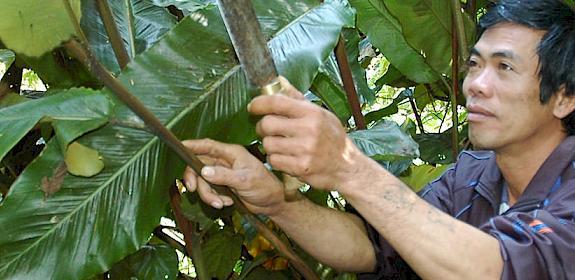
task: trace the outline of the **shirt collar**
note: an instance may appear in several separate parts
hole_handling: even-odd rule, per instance
[[[575,136],[569,136],[560,143],[544,162],[538,170],[519,199],[516,204],[532,201],[542,201],[546,198],[557,179],[564,171],[575,159]],[[486,167],[480,176],[478,185],[476,191],[490,202],[495,209],[499,207],[504,180],[496,163],[495,154],[486,161]]]

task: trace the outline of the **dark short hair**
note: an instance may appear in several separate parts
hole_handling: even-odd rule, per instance
[[[540,87],[540,100],[543,105],[564,86],[565,94],[569,96],[575,94],[575,12],[570,6],[559,0],[500,0],[491,6],[486,14],[482,16],[479,22],[478,36],[482,35],[484,31],[500,23],[509,22],[519,24],[534,29],[547,31],[538,46]],[[575,135],[575,111],[562,119],[563,125],[569,135]]]

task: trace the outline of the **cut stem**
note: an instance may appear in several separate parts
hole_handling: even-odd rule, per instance
[[[127,51],[124,46],[122,39],[108,3],[107,0],[96,0],[97,8],[104,25],[107,34],[111,44],[116,57],[118,63],[121,69],[124,69],[129,62],[130,58]]]

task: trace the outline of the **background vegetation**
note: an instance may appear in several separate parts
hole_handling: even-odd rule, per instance
[[[253,91],[247,86],[214,0],[4,0],[0,16],[0,279],[211,279],[297,279],[303,276],[287,260],[287,249],[272,245],[246,216],[233,209],[216,211],[201,203],[195,195],[186,193],[179,182],[184,163],[129,109],[109,89],[119,85],[133,94],[180,139],[208,137],[244,145],[264,161],[254,129],[255,120],[244,111]],[[467,147],[464,102],[459,90],[468,46],[474,41],[474,22],[488,1],[430,0],[301,0],[253,0],[279,72],[286,77],[312,101],[333,111],[348,129],[350,138],[366,153],[403,179],[416,191],[451,163],[459,150]],[[339,273],[312,259],[265,217],[257,217],[321,279],[354,279],[354,274]],[[318,204],[346,211],[345,199],[336,193],[321,192],[304,185],[300,191]],[[94,69],[101,63],[112,75],[109,81]]]

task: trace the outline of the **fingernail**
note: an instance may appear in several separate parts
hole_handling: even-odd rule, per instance
[[[247,104],[247,111],[250,112],[251,104],[251,102]]]
[[[211,205],[211,206],[215,208],[220,209],[222,208],[222,203],[219,201],[214,201],[216,202],[212,202]]]
[[[214,176],[215,172],[215,171],[213,167],[206,166],[204,167],[203,167],[201,171],[202,175],[202,176],[206,177],[210,177]]]

